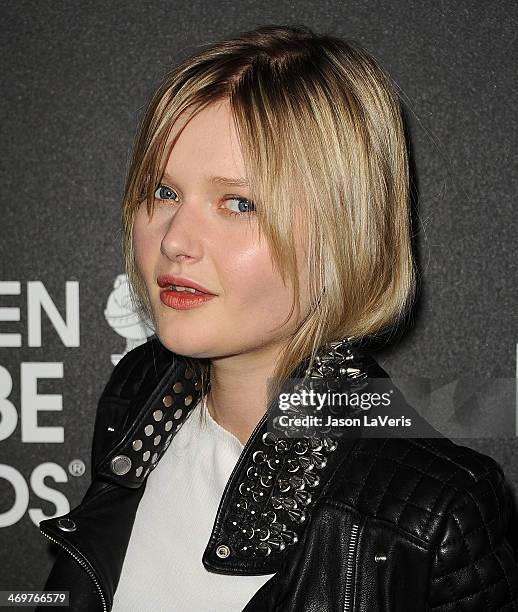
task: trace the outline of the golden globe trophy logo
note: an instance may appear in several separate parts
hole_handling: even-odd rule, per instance
[[[69,482],[69,478],[85,475],[85,462],[80,458],[68,459],[65,467],[54,461],[46,461],[34,466],[26,465],[34,454],[24,451],[7,453],[7,441],[19,430],[21,445],[39,443],[51,445],[63,444],[66,436],[63,416],[64,408],[62,394],[46,394],[38,392],[38,382],[47,379],[64,379],[65,361],[24,361],[19,364],[19,406],[12,399],[13,390],[18,382],[9,369],[0,363],[0,479],[4,479],[13,489],[15,495],[4,500],[3,510],[0,514],[0,528],[14,525],[27,513],[36,527],[41,520],[68,513],[70,509],[69,501],[62,492],[47,485],[45,479],[58,483]],[[42,347],[42,320],[45,315],[65,347],[80,347],[80,302],[78,281],[66,281],[65,286],[65,314],[61,314],[42,281],[28,281],[26,288],[27,320],[27,340],[11,325],[2,326],[0,336],[0,348],[9,350],[27,347]],[[123,352],[110,354],[111,363],[115,365],[129,351],[146,341],[154,332],[150,321],[142,322],[135,313],[131,303],[127,275],[121,274],[116,277],[104,311],[105,319],[114,332],[126,340]],[[0,299],[6,295],[6,302],[12,301],[12,296],[21,296],[21,283],[17,281],[0,281]],[[6,306],[0,305],[0,322],[20,322],[20,308],[16,306]],[[45,515],[39,507],[29,507],[30,491],[38,498],[53,503],[56,512],[50,516]],[[55,422],[60,425],[44,426],[38,424],[38,414],[44,411],[55,412]],[[9,462],[9,457],[23,457],[24,461],[24,473],[29,467],[30,473],[27,478],[19,467]],[[58,455],[57,448],[50,445],[46,455]]]
[[[115,366],[126,353],[145,342],[154,332],[151,322],[141,320],[136,313],[130,298],[129,285],[126,274],[119,274],[114,282],[113,289],[108,299],[104,314],[107,322],[112,329],[126,340],[126,345],[123,354],[111,354],[111,360]]]

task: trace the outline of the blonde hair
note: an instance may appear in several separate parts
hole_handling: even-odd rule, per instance
[[[215,101],[228,100],[237,128],[250,187],[250,198],[256,206],[260,231],[266,235],[273,262],[285,282],[288,277],[294,287],[294,305],[300,316],[300,292],[293,232],[294,211],[303,207],[302,227],[309,268],[310,311],[299,324],[279,356],[273,378],[278,381],[290,375],[301,360],[309,356],[309,368],[321,344],[347,336],[357,341],[395,327],[404,317],[415,295],[416,277],[411,247],[408,159],[399,100],[395,86],[371,55],[354,42],[331,36],[316,34],[306,27],[268,25],[204,46],[165,75],[141,120],[131,159],[122,206],[123,246],[124,261],[136,309],[142,317],[152,318],[147,291],[135,262],[132,239],[134,214],[145,196],[149,214],[154,205],[154,194],[167,162],[163,152],[173,124],[182,111],[197,112]],[[202,394],[206,389],[210,362],[193,358],[190,364],[202,374]]]

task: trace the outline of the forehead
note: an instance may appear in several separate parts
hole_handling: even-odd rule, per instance
[[[166,140],[163,159],[167,159],[164,169],[168,170],[172,168],[185,170],[185,166],[195,164],[200,167],[210,165],[212,174],[222,174],[226,172],[240,173],[244,177],[244,164],[238,134],[231,111],[229,103],[225,101],[217,101],[200,110],[186,110],[177,117]]]

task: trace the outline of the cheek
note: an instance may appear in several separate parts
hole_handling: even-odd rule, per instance
[[[272,317],[280,313],[288,313],[291,305],[291,291],[289,287],[285,287],[279,274],[273,267],[268,251],[264,246],[256,246],[231,253],[228,249],[223,268],[224,281],[222,285],[227,288],[227,298],[233,302],[236,307],[243,309],[253,317],[260,313]]]
[[[135,256],[135,261],[138,268],[147,281],[152,268],[153,260],[156,250],[156,241],[154,238],[153,233],[145,215],[137,213],[133,228],[133,248]]]

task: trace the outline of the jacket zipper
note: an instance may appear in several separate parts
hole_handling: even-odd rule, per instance
[[[359,524],[353,524],[349,540],[346,561],[345,592],[343,612],[350,612],[352,609],[353,586],[354,574],[354,561],[357,544],[357,540],[359,528]]]
[[[95,574],[86,561],[85,561],[79,557],[71,550],[64,544],[60,541],[49,535],[40,528],[40,532],[46,537],[60,546],[70,554],[81,566],[88,574],[94,583],[98,591],[102,604],[103,608],[103,612],[107,612],[108,610],[106,603],[106,601],[99,582]]]

